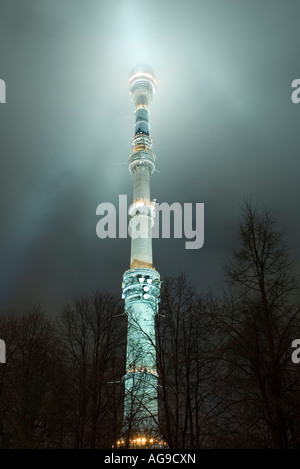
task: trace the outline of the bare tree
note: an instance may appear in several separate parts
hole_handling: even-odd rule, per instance
[[[0,385],[1,399],[2,443],[6,446],[21,448],[48,447],[51,439],[52,432],[50,415],[52,411],[52,403],[55,402],[54,396],[57,382],[58,370],[58,347],[52,323],[45,316],[40,307],[33,307],[27,312],[21,315],[14,316],[2,313],[0,323],[1,334],[5,336],[7,345],[7,362],[4,368],[1,367],[1,381]]]
[[[217,426],[216,421],[221,412],[221,401],[215,398],[215,390],[214,375],[217,369],[212,367],[209,358],[214,351],[215,346],[211,338],[212,330],[206,312],[206,300],[200,297],[185,275],[179,275],[178,277],[165,279],[162,290],[160,312],[158,318],[157,330],[158,354],[158,369],[160,380],[160,413],[163,432],[170,448],[196,448],[211,447]]]
[[[66,407],[69,429],[69,446],[76,448],[89,448],[110,447],[115,439],[120,428],[120,422],[122,403],[122,390],[121,386],[113,382],[124,375],[124,365],[121,354],[125,354],[124,327],[115,319],[119,316],[121,305],[119,299],[109,294],[94,292],[91,296],[83,295],[75,298],[73,302],[65,305],[58,323],[62,342],[64,347],[64,358],[69,377],[69,381],[66,391]]]
[[[299,423],[299,405],[296,414],[294,404],[294,393],[299,387],[298,378],[290,358],[290,345],[299,327],[298,287],[293,274],[292,266],[288,259],[287,250],[283,240],[283,236],[273,215],[264,209],[259,209],[246,202],[243,207],[242,217],[239,229],[239,247],[234,253],[234,260],[225,270],[231,286],[230,293],[226,294],[222,306],[210,303],[210,314],[218,334],[218,359],[225,365],[221,374],[222,381],[226,382],[227,392],[226,396],[231,437],[236,436],[234,444],[244,447],[262,447],[285,448],[295,445],[295,428]]]

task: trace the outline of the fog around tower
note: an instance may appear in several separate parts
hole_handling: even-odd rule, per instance
[[[127,194],[130,204],[132,197],[132,179],[127,167],[134,127],[134,109],[128,90],[128,76],[137,63],[147,63],[154,71],[158,86],[151,107],[151,130],[157,170],[151,179],[151,196],[159,202],[205,203],[205,243],[200,250],[185,250],[185,239],[157,239],[153,240],[154,264],[162,276],[186,271],[200,291],[222,288],[222,265],[229,257],[237,242],[237,223],[243,199],[249,198],[274,211],[285,231],[285,237],[299,272],[298,245],[300,234],[299,195],[299,130],[300,106],[291,102],[292,80],[300,78],[299,55],[299,23],[300,5],[293,1],[265,0],[246,2],[195,0],[142,3],[137,1],[26,0],[2,0],[0,7],[0,79],[6,80],[7,104],[0,104],[0,217],[0,308],[22,308],[38,302],[51,314],[56,312],[65,299],[96,288],[121,293],[122,273],[129,267],[130,239],[99,239],[96,234],[96,207],[104,201],[118,205],[119,194]]]

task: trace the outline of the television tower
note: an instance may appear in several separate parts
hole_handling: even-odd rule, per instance
[[[157,395],[158,375],[156,369],[155,317],[157,313],[160,293],[160,276],[153,266],[152,249],[152,238],[151,231],[154,219],[154,203],[150,198],[150,180],[155,168],[155,157],[152,151],[152,140],[150,136],[149,107],[156,89],[156,82],[152,72],[147,66],[139,66],[133,70],[129,80],[129,89],[135,108],[135,131],[132,140],[132,152],[129,158],[129,170],[133,177],[133,202],[129,209],[129,230],[131,237],[131,248],[130,269],[124,272],[122,287],[122,296],[125,301],[125,312],[128,317],[126,368],[124,379],[125,387],[124,418],[122,432],[126,441],[122,440],[117,443],[131,447],[153,447],[160,442],[158,427],[158,408]]]

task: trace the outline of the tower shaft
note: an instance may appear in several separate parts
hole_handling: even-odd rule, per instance
[[[152,151],[152,140],[150,136],[149,108],[156,86],[153,74],[141,67],[130,77],[129,86],[132,99],[135,106],[135,131],[132,140],[132,152],[129,158],[129,170],[133,177],[133,202],[129,209],[130,220],[129,224],[131,239],[130,269],[124,273],[122,288],[125,305],[125,311],[128,317],[126,372],[124,377],[125,391],[123,434],[129,440],[139,437],[145,440],[158,436],[158,418],[157,385],[158,377],[156,369],[155,320],[155,316],[158,310],[160,290],[160,276],[153,266],[151,229],[153,224],[154,210],[154,204],[150,197],[150,180],[155,168],[155,158]]]

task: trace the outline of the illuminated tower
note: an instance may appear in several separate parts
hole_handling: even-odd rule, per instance
[[[135,107],[135,131],[132,140],[132,152],[129,158],[129,170],[133,177],[133,202],[129,209],[129,227],[131,238],[131,248],[130,269],[124,273],[122,288],[125,305],[125,311],[128,317],[126,372],[124,377],[125,387],[125,393],[123,435],[132,442],[138,438],[140,442],[155,441],[158,436],[158,416],[157,387],[158,377],[156,369],[155,328],[155,316],[158,310],[160,290],[160,276],[153,266],[151,229],[153,225],[154,211],[154,204],[150,197],[150,180],[155,168],[155,158],[151,148],[152,140],[150,136],[149,107],[156,88],[156,83],[152,72],[146,67],[138,67],[133,72],[129,80],[129,86],[131,97]]]

